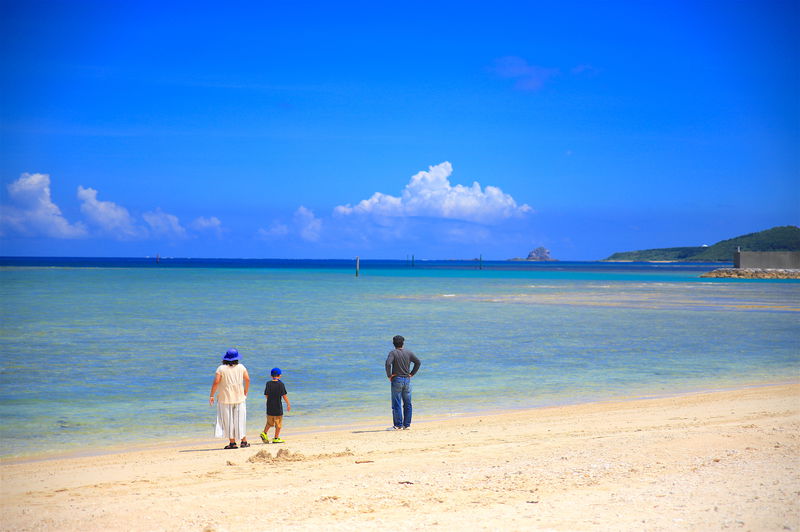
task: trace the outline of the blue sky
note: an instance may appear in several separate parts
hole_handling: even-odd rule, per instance
[[[798,1],[304,2],[1,1],[0,25],[1,61],[0,255],[340,258],[511,258],[543,245],[561,260],[595,260],[623,250],[705,244],[779,225],[800,224],[800,44],[796,28],[800,18]]]

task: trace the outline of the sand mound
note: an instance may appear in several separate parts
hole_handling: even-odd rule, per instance
[[[291,453],[287,448],[280,448],[277,452],[274,458],[269,450],[261,450],[249,458],[247,462],[256,463],[294,462],[311,460],[315,460],[348,456],[352,456],[353,452],[348,448],[341,452],[335,453],[329,453],[313,455],[308,457],[299,452]]]
[[[292,453],[284,448],[279,449],[274,457],[272,455],[268,450],[261,450],[249,458],[247,462],[256,463],[269,463],[295,461],[303,461],[306,459],[304,455],[300,453]]]

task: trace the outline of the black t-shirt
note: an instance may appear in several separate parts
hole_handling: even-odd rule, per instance
[[[268,380],[263,394],[267,396],[267,404],[266,411],[267,415],[278,416],[283,416],[282,397],[287,394],[287,392],[283,382],[279,380]]]

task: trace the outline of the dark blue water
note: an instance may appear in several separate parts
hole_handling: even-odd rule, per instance
[[[705,272],[722,267],[730,267],[732,263],[662,263],[640,262],[573,262],[551,261],[547,262],[525,261],[433,260],[379,260],[361,259],[360,264],[361,271],[378,270],[468,270],[503,271],[532,271],[639,272]],[[37,267],[86,267],[109,268],[221,268],[292,269],[338,269],[355,271],[357,260],[268,259],[228,259],[145,257],[134,258],[62,257],[0,257],[0,266]]]

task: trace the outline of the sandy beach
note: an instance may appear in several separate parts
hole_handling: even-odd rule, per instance
[[[568,406],[436,420],[420,417],[410,431],[386,431],[383,425],[294,434],[289,417],[283,431],[287,444],[263,445],[253,433],[251,448],[224,451],[218,441],[193,442],[108,454],[2,464],[2,530],[194,530],[198,531],[407,529],[464,530],[800,530],[800,384],[790,384],[660,398]]]

